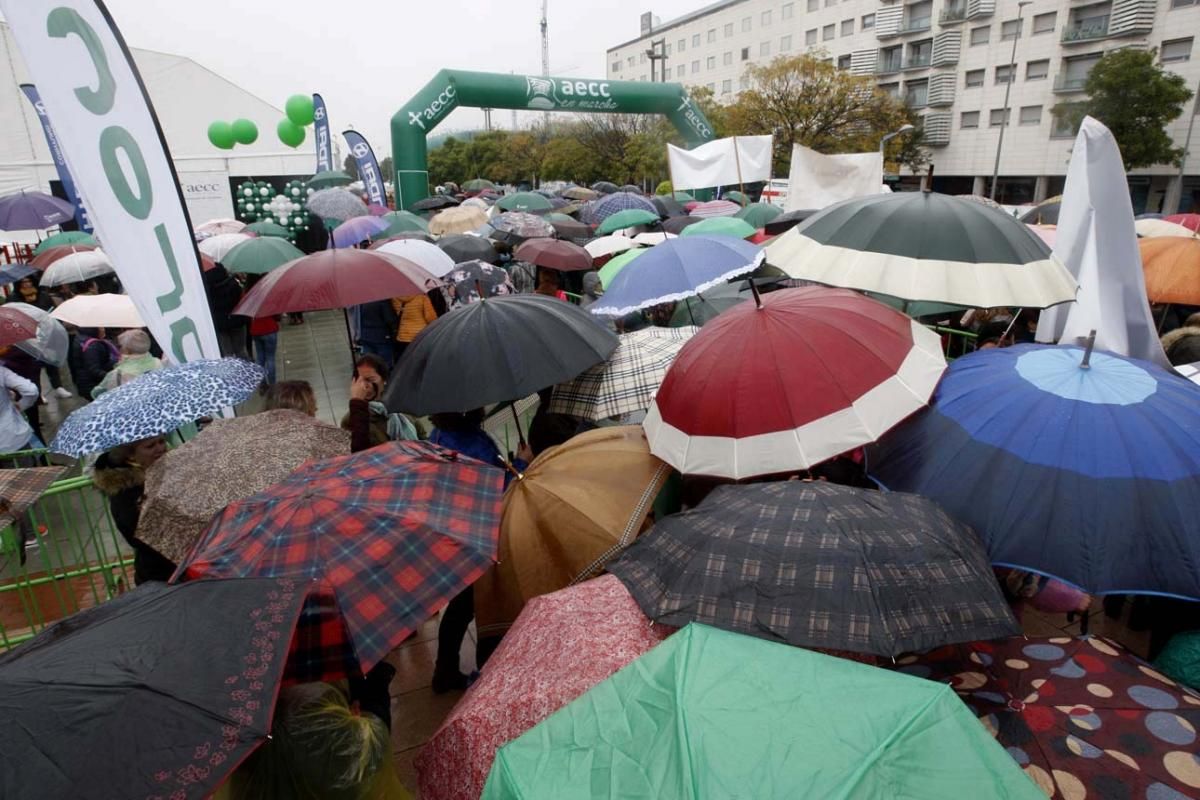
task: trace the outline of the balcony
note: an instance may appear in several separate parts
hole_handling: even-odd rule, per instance
[[[1053,86],[1053,93],[1059,94],[1064,93],[1083,92],[1088,76],[1078,77],[1069,76],[1064,73],[1061,73],[1056,76]]]
[[[945,26],[965,21],[967,12],[966,5],[957,5],[943,8],[939,15],[939,25]]]
[[[904,34],[922,32],[930,30],[932,25],[932,18],[928,16],[916,18],[901,21],[897,31],[900,34]]]
[[[875,72],[877,74],[888,74],[900,72],[904,67],[903,58],[891,57],[889,58],[882,58],[877,61]]]
[[[1064,29],[1061,39],[1062,43],[1072,43],[1089,41],[1108,37],[1109,15],[1100,17],[1095,17],[1077,22]]]
[[[928,68],[931,64],[931,55],[927,53],[921,55],[911,56],[903,62],[902,68],[904,71]]]

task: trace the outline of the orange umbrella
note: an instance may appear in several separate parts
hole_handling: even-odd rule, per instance
[[[652,455],[640,426],[618,426],[591,430],[541,454],[506,491],[500,530],[497,563],[475,584],[476,624],[480,636],[501,635],[511,626],[528,600],[594,577],[637,537],[671,468]]]
[[[1155,303],[1175,303],[1189,305],[1200,305],[1200,239],[1193,237],[1157,237],[1138,240],[1139,247],[1143,263],[1148,300]]]

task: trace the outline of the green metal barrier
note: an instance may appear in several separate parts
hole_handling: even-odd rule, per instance
[[[106,498],[94,488],[89,478],[80,476],[56,481],[21,519],[0,531],[0,650],[6,650],[33,636],[48,625],[79,610],[102,603],[133,586],[132,556],[110,517]],[[0,455],[0,463],[43,456],[45,451]]]
[[[944,342],[944,353],[948,361],[975,351],[978,338],[977,334],[967,331],[935,325],[927,326],[942,337]]]

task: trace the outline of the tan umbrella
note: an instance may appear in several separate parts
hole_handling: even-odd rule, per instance
[[[475,585],[476,621],[480,636],[500,635],[509,628],[529,599],[593,578],[637,537],[671,468],[651,454],[640,426],[596,428],[539,455],[519,479],[513,480],[506,493],[499,540],[498,561]]]
[[[487,213],[482,209],[472,206],[460,206],[446,209],[433,217],[429,223],[429,230],[432,235],[437,236],[467,233],[478,229],[487,223],[488,219]]]
[[[1147,296],[1150,302],[1192,305],[1200,304],[1200,238],[1166,236],[1139,240],[1138,244],[1143,263]]]
[[[237,418],[216,421],[189,442],[165,455],[147,471],[144,499],[136,537],[176,563],[182,561],[216,513],[232,502],[247,498],[288,477],[305,462],[350,453],[350,433],[293,410],[274,410]]]

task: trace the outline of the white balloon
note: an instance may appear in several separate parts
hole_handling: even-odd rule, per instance
[[[243,191],[244,196],[247,197],[251,197],[253,194],[253,190],[250,188],[245,188]]]
[[[293,223],[298,227],[304,227],[304,221],[302,217],[297,216],[293,219]]]
[[[247,203],[245,207],[247,211],[254,211],[256,207],[254,203]]]
[[[294,187],[290,190],[290,194],[294,197],[298,197],[300,194],[299,188]]]
[[[265,197],[269,196],[270,193],[268,188],[264,187],[259,190],[260,196]]]

